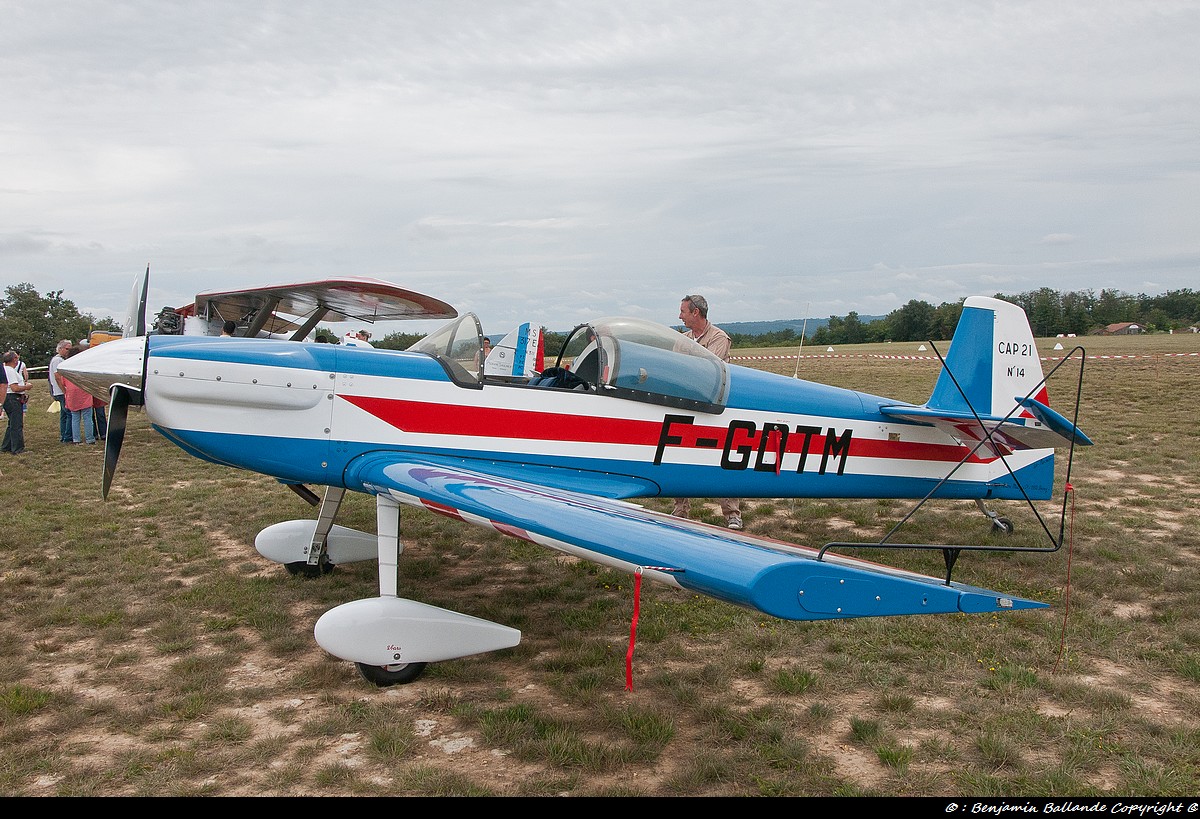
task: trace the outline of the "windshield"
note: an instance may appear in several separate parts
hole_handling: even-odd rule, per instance
[[[469,375],[471,379],[477,381],[481,380],[483,335],[479,320],[474,313],[467,313],[426,336],[407,349],[411,351],[426,353],[437,357],[451,367],[452,373],[455,368]]]

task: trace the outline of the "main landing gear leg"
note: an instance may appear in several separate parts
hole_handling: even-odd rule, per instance
[[[1002,517],[987,508],[982,499],[976,499],[975,502],[980,511],[991,521],[993,533],[1008,535],[1012,534],[1015,527],[1011,520],[1005,517]]]
[[[357,559],[376,559],[378,563],[379,596],[344,603],[324,613],[314,625],[314,635],[319,645],[334,656],[355,663],[364,678],[380,687],[412,682],[424,672],[427,664],[513,647],[520,642],[520,631],[481,618],[398,597],[398,560],[401,553],[399,504],[385,493],[377,496],[377,534],[373,537],[342,537],[342,527],[335,527],[328,537],[334,554],[339,558],[345,542],[347,552]],[[289,531],[280,530],[278,540],[286,540]]]
[[[307,577],[316,577],[332,571],[333,567],[327,556],[327,542],[329,533],[332,529],[346,490],[341,487],[328,486],[321,504],[315,530],[309,547],[306,561],[287,563],[286,568],[292,575],[301,574]]]
[[[380,597],[396,598],[398,590],[398,559],[404,548],[399,536],[400,504],[384,494],[376,495],[378,546],[378,570]],[[364,678],[380,687],[413,682],[424,672],[427,664],[423,662],[400,663],[384,666],[375,666],[357,662],[357,667]]]

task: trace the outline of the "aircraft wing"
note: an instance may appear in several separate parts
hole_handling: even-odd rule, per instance
[[[490,472],[487,463],[381,451],[364,457],[347,475],[347,486],[360,482],[364,490],[391,496],[397,501],[540,544],[631,573],[640,571],[647,577],[785,619],[809,620],[930,613],[981,612],[1042,607],[1046,605],[833,553],[818,558],[818,551],[659,513],[630,502],[550,488]]]
[[[322,320],[333,322],[350,321],[372,322],[397,320],[454,318],[458,315],[456,309],[441,300],[412,291],[382,280],[365,277],[334,277],[314,281],[229,291],[216,291],[197,294],[194,306],[194,314],[208,317],[245,321],[265,310],[272,314],[277,312],[303,318],[320,312]]]

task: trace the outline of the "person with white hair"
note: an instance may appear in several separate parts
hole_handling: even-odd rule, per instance
[[[708,303],[704,296],[692,294],[684,296],[681,301],[679,318],[687,329],[685,336],[692,339],[724,361],[728,360],[731,344],[731,340],[727,333],[708,320]],[[728,528],[739,531],[743,528],[740,499],[736,498],[720,498],[719,504]],[[690,514],[690,498],[675,498],[673,514],[678,517],[688,518]]]
[[[59,403],[60,437],[60,443],[72,443],[71,419],[65,405],[65,394],[57,376],[58,367],[68,354],[71,348],[71,341],[63,339],[56,346],[56,352],[50,362],[48,370],[48,380],[53,400]]]

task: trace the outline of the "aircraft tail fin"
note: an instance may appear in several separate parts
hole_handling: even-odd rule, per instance
[[[516,379],[526,379],[543,369],[542,364],[544,360],[542,327],[526,322],[509,333],[494,347],[485,360],[484,371],[487,376]]]
[[[1062,415],[1051,409],[1040,358],[1026,314],[1019,306],[992,297],[974,296],[967,298],[941,372],[928,402],[922,407],[882,407],[884,414],[934,424],[961,438],[977,440],[985,436],[982,427],[992,431],[992,448],[1022,449],[1049,448],[1074,443],[1088,445],[1093,442]]]
[[[1029,395],[1047,406],[1049,402],[1040,360],[1030,326],[1023,310],[1017,305],[993,298],[974,296],[966,300],[945,361],[945,366],[926,405],[929,409],[943,409],[970,413],[972,409],[981,416],[1003,417],[1013,411],[1017,399]]]

